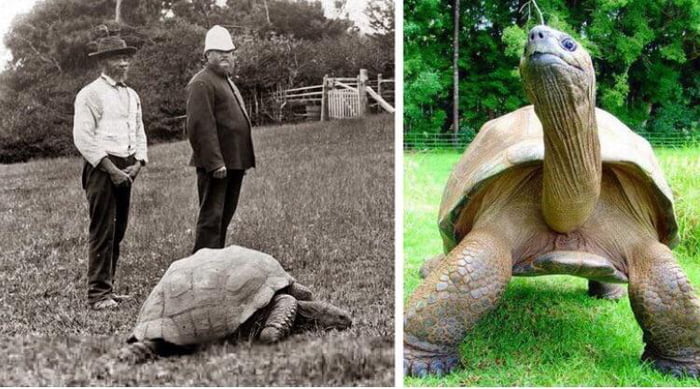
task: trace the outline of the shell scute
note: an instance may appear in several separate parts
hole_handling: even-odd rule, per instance
[[[276,292],[290,285],[294,280],[273,257],[263,253],[237,246],[230,246],[221,250],[202,249],[189,257],[173,262],[169,268],[143,304],[131,338],[139,340],[152,339],[161,339],[177,345],[188,345],[201,343],[224,337],[232,333],[255,312],[268,304]]]
[[[191,292],[193,285],[192,286],[191,273],[181,269],[177,271],[174,271],[169,275],[167,284],[168,292],[171,297],[175,297]]]

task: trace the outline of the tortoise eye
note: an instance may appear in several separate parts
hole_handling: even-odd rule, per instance
[[[576,50],[577,46],[577,44],[570,38],[565,38],[561,43],[562,47],[567,50],[572,52]]]

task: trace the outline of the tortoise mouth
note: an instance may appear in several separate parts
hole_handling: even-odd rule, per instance
[[[543,67],[558,66],[577,69],[578,71],[583,72],[582,68],[574,64],[570,63],[566,61],[559,55],[552,53],[548,53],[536,51],[530,55],[528,59],[528,63],[532,66],[537,67]]]

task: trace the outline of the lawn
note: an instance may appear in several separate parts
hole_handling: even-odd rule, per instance
[[[299,281],[311,287],[319,297],[351,311],[355,324],[347,331],[301,333],[275,345],[227,341],[215,343],[195,354],[161,359],[133,367],[105,371],[102,357],[122,346],[135,321],[141,304],[172,261],[187,256],[192,248],[197,206],[194,168],[187,166],[191,149],[186,141],[150,147],[150,162],[134,183],[130,218],[116,279],[116,291],[135,297],[115,312],[93,312],[85,304],[87,256],[87,204],[80,183],[81,159],[63,158],[0,166],[0,246],[0,281],[3,291],[0,295],[0,383],[11,386],[79,385],[84,386],[259,386],[282,385],[350,386],[355,385],[387,386],[394,384],[394,188],[393,117],[384,114],[365,119],[258,128],[253,131],[258,166],[245,176],[239,208],[229,229],[227,244],[237,244],[272,254]]]
[[[587,280],[566,276],[549,276],[532,278],[513,278],[499,307],[483,319],[461,345],[463,368],[443,378],[405,378],[406,386],[698,386],[699,380],[678,379],[658,373],[640,362],[639,358],[643,350],[642,333],[635,320],[627,298],[615,303],[586,297]],[[437,213],[445,182],[460,155],[456,153],[438,152],[434,153],[406,153],[404,162],[404,302],[420,282],[418,271],[424,259],[441,252],[442,244],[437,227]],[[656,151],[675,197],[681,243],[674,251],[679,262],[690,278],[696,292],[700,291],[700,157],[700,149],[687,148],[678,150],[664,149]]]

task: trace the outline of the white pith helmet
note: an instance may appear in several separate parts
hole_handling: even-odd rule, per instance
[[[235,50],[235,46],[232,41],[230,33],[225,28],[218,25],[216,25],[209,29],[206,35],[205,41],[204,54],[209,50],[231,51]]]

